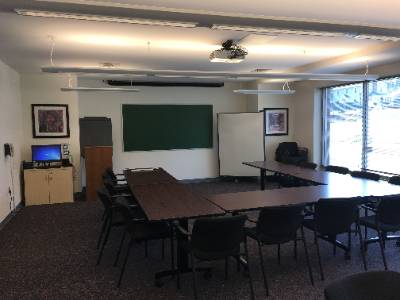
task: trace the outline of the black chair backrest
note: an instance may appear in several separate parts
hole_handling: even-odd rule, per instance
[[[105,172],[109,177],[110,178],[113,180],[116,180],[117,178],[112,168],[108,167],[110,168],[106,168]]]
[[[379,181],[380,180],[380,176],[379,174],[363,171],[353,171],[350,173],[352,177],[361,178],[370,180]]]
[[[359,199],[357,198],[333,198],[329,199],[320,199],[315,205],[315,211],[314,218],[316,230],[323,235],[334,235],[351,231],[351,225],[358,219],[359,213],[358,209]]]
[[[400,185],[400,176],[393,176],[387,181],[391,184]]]
[[[244,241],[244,224],[247,218],[247,215],[236,215],[234,216],[228,216],[207,218],[197,219],[194,223],[192,231],[191,243],[193,250],[197,250],[202,252],[209,253],[227,252],[232,251],[240,247],[240,243]]]
[[[376,216],[378,221],[384,223],[384,224],[395,225],[400,225],[400,195],[387,195],[389,196],[384,196],[380,198],[380,201],[378,205],[377,212]]]
[[[326,171],[342,174],[349,174],[350,172],[350,170],[348,168],[339,166],[329,165],[325,167],[325,171]]]
[[[112,202],[110,198],[110,195],[106,188],[102,187],[97,192],[99,198],[104,207],[105,210],[107,211],[111,210],[112,206]]]
[[[314,170],[316,169],[318,165],[312,162],[299,162],[297,165],[304,168],[310,169],[314,169]]]
[[[107,178],[103,178],[103,183],[105,187],[111,196],[113,196],[117,194],[117,192],[114,186],[114,185],[113,181]]]
[[[297,205],[265,208],[261,210],[258,219],[256,228],[257,234],[260,238],[273,241],[274,240],[282,242],[287,241],[293,240],[295,238],[297,230],[299,229],[302,223],[304,217],[303,212],[305,205],[301,204],[302,205]]]

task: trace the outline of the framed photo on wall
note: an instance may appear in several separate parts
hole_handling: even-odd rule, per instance
[[[60,104],[62,105],[54,104],[32,104],[32,118],[33,138],[65,138],[70,137],[69,120],[68,105]]]
[[[264,117],[265,135],[269,136],[288,135],[288,108],[265,108],[264,111]]]

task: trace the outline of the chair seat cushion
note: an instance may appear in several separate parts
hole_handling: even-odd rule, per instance
[[[138,222],[131,226],[128,230],[133,236],[136,241],[138,242],[146,240],[154,240],[159,239],[170,238],[171,232],[169,225],[165,222],[149,222],[145,221],[143,222]]]
[[[253,239],[258,240],[264,244],[269,245],[281,244],[286,243],[295,239],[295,236],[282,236],[284,235],[277,236],[258,234],[256,228],[257,227],[246,227],[245,229],[246,235]]]
[[[367,227],[372,228],[376,230],[377,228],[376,220],[376,216],[374,215],[370,216],[360,218],[360,224]],[[379,226],[382,231],[387,232],[393,232],[400,231],[400,225],[392,225],[383,223],[379,223]]]
[[[327,286],[324,291],[326,300],[395,300],[400,298],[400,273],[389,271],[375,271],[373,272],[368,272],[351,275],[343,279],[335,281]]]
[[[200,260],[206,261],[217,260],[223,259],[230,256],[236,256],[240,255],[240,247],[237,248],[231,251],[232,250],[226,251],[221,251],[215,252],[203,251],[199,249],[193,249],[193,248],[189,240],[187,241],[181,241],[179,245],[186,253],[193,253],[194,257]]]

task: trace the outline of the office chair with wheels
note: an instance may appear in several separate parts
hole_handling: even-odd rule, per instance
[[[395,300],[399,299],[400,291],[400,273],[389,271],[373,271],[371,272],[367,272],[351,275],[339,280],[335,281],[327,286],[324,291],[325,299],[328,300],[365,300],[369,299],[371,300],[375,299],[384,300]]]
[[[388,269],[387,264],[384,248],[385,248],[385,240],[390,239],[395,239],[399,240],[400,236],[396,236],[388,237],[386,233],[400,231],[400,195],[390,195],[386,196],[382,196],[379,201],[375,212],[377,214],[360,218],[360,224],[368,228],[376,230],[378,234],[378,238],[365,239],[365,250],[368,243],[375,242],[379,242],[382,257],[385,269],[386,270]]]
[[[344,250],[347,258],[350,258],[352,224],[356,222],[356,228],[359,237],[361,253],[365,270],[367,269],[365,258],[365,254],[363,250],[363,243],[359,223],[359,211],[358,207],[359,203],[359,198],[332,198],[330,199],[321,199],[315,204],[314,213],[314,217],[309,219],[304,219],[303,226],[313,231],[314,233],[314,238],[317,248],[317,253],[320,271],[321,279],[324,280],[324,276],[318,240],[322,239],[331,243],[334,245],[334,253],[336,253],[336,246]],[[348,233],[348,245],[346,246],[336,239],[338,234]]]
[[[237,215],[233,216],[229,216],[206,218],[197,219],[193,225],[192,233],[190,234],[181,227],[177,226],[177,233],[185,235],[189,238],[188,242],[182,248],[190,255],[193,278],[193,286],[195,299],[198,299],[196,272],[197,264],[203,261],[225,260],[225,277],[227,278],[228,261],[229,257],[236,257],[243,255],[247,262],[251,295],[251,299],[255,299],[250,267],[249,266],[249,261],[246,237],[244,230],[244,224],[247,218],[245,215]],[[244,253],[241,253],[240,245],[244,242]],[[178,282],[179,280],[179,271],[178,273]]]
[[[329,165],[324,168],[325,170],[325,171],[337,173],[345,175],[350,173],[350,170],[348,168],[339,166]]]
[[[308,150],[305,148],[300,148],[296,142],[283,142],[278,145],[278,146],[275,153],[275,160],[279,162],[291,164],[296,164],[302,162],[307,162],[308,160]]]
[[[269,291],[266,276],[262,251],[262,246],[267,245],[278,245],[278,262],[280,262],[280,245],[293,241],[294,242],[295,258],[297,258],[297,241],[302,241],[304,249],[311,284],[314,285],[312,270],[310,263],[304,232],[302,225],[303,219],[303,212],[305,205],[297,205],[281,207],[265,208],[261,210],[255,227],[250,228],[246,228],[246,232],[247,236],[257,241],[259,252],[259,256],[265,288],[267,297],[269,295]],[[300,237],[296,236],[299,229],[301,233]]]

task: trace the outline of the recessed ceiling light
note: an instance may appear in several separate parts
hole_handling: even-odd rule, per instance
[[[72,19],[77,20],[96,21],[105,22],[124,23],[142,25],[170,26],[175,27],[191,28],[195,28],[198,23],[192,22],[180,22],[164,20],[159,20],[136,18],[129,18],[109,16],[98,15],[84,14],[77,14],[61,12],[35,10],[15,9],[16,13],[23,16],[43,17],[52,18]]]
[[[254,89],[256,90],[244,89],[233,90],[234,93],[247,94],[260,94],[279,95],[288,95],[293,94],[297,91],[293,90],[260,90]]]
[[[140,92],[140,90],[139,89],[131,88],[104,88],[86,87],[67,87],[59,89],[64,92],[75,91],[90,92],[101,91],[114,92],[118,91],[123,92]]]
[[[364,39],[383,41],[391,41],[396,42],[400,41],[400,37],[386,36],[377,35],[361,34],[357,34],[359,35],[354,35],[353,38],[357,39],[366,40]]]
[[[334,37],[338,37],[346,35],[340,32],[316,31],[303,30],[287,29],[273,28],[259,27],[241,26],[235,25],[213,24],[211,29],[222,30],[242,31],[263,34],[285,34],[306,35],[315,36]]]

